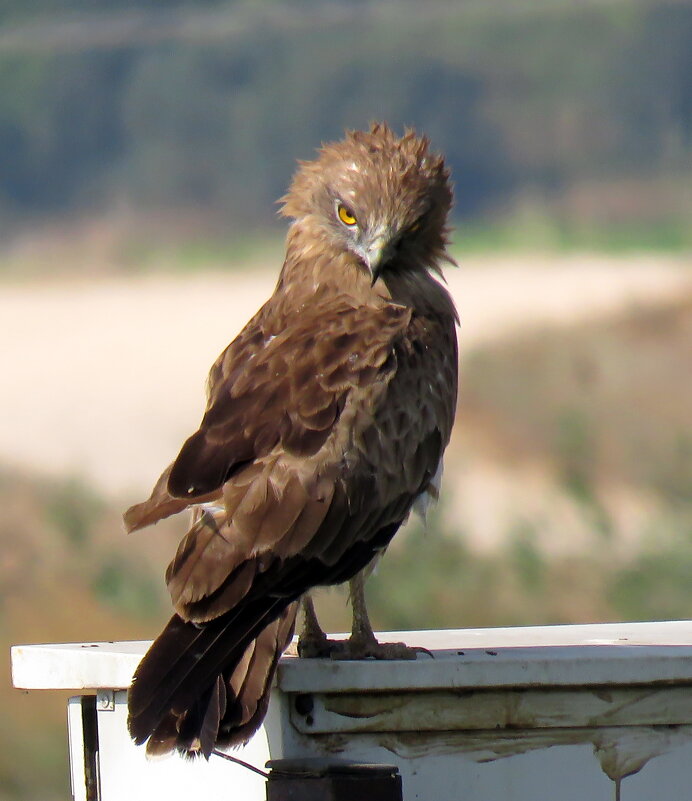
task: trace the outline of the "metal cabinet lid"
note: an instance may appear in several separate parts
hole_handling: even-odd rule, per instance
[[[300,660],[288,655],[281,660],[277,684],[286,692],[333,692],[463,688],[617,685],[692,682],[692,621],[658,622],[400,632],[378,633],[380,641],[402,641],[431,650],[435,658],[422,654],[414,661],[378,662],[370,660],[362,662],[319,660]],[[21,645],[12,647],[13,686],[26,689],[59,689],[128,688],[137,664],[150,645],[147,641],[128,642]]]

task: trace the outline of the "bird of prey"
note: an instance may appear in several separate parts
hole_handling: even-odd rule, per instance
[[[191,757],[247,742],[263,720],[278,659],[292,638],[298,605],[311,588],[350,581],[355,623],[351,640],[340,646],[329,643],[319,628],[311,602],[306,599],[302,654],[321,655],[336,647],[336,656],[391,658],[411,656],[404,644],[377,644],[367,617],[359,574],[384,549],[414,506],[436,496],[443,453],[450,437],[457,395],[456,311],[440,280],[442,263],[449,260],[447,219],[452,200],[448,170],[425,138],[409,130],[399,138],[383,123],[364,131],[349,132],[342,141],[323,146],[314,162],[301,162],[280,210],[290,220],[285,259],[274,293],[211,367],[206,410],[201,423],[156,484],[150,498],[125,512],[129,532],[191,507],[193,521],[165,575],[176,613],[139,664],[129,695],[129,731],[152,755],[176,750]]]

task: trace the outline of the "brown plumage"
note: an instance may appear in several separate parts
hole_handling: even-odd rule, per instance
[[[312,587],[349,581],[385,548],[416,500],[436,493],[434,484],[451,431],[456,399],[457,361],[454,306],[447,292],[433,276],[446,258],[446,222],[452,194],[442,158],[430,152],[427,140],[408,132],[399,139],[383,124],[368,131],[348,133],[344,141],[324,146],[315,162],[302,163],[283,202],[282,214],[293,219],[288,233],[286,258],[274,293],[217,360],[209,376],[207,408],[201,424],[157,483],[150,499],[125,513],[130,532],[191,506],[194,510],[192,526],[165,575],[176,613],[140,664],[129,697],[129,728],[134,739],[156,754],[175,749],[208,757],[214,746],[245,743],[262,722],[277,661],[293,634],[298,599]]]

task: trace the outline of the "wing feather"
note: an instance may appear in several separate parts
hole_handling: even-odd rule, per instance
[[[286,611],[301,594],[314,585],[342,582],[363,568],[387,543],[436,472],[451,429],[454,410],[454,371],[446,362],[456,357],[453,322],[440,328],[413,318],[411,310],[388,303],[378,309],[355,307],[337,297],[334,308],[304,315],[273,338],[243,335],[256,348],[244,365],[237,364],[238,349],[231,345],[213,368],[207,409],[199,430],[189,438],[170,470],[158,481],[159,510],[176,504],[195,505],[203,498],[215,499],[198,516],[167,571],[167,580],[177,613],[137,671],[129,726],[138,741],[152,732],[152,749],[164,749],[171,741],[171,714],[177,719],[177,746],[189,742],[188,732],[196,731],[203,740],[202,752],[207,753],[214,725],[233,742],[265,714],[268,685],[278,660],[277,642],[288,632]],[[444,357],[431,355],[425,347],[413,348],[412,340],[440,337],[447,339]],[[435,378],[425,387],[418,386],[420,371]],[[322,320],[332,321],[330,329],[314,337]],[[225,698],[218,684],[219,675],[225,676]],[[424,363],[425,359],[442,359],[439,364]]]
[[[240,465],[267,455],[278,446],[298,456],[315,455],[324,444],[337,423],[350,395],[357,389],[377,384],[388,371],[385,365],[395,343],[405,332],[411,313],[409,309],[391,304],[370,308],[357,307],[345,296],[315,301],[314,309],[284,323],[281,335],[267,334],[263,340],[245,331],[224,353],[213,371],[207,408],[199,430],[188,439],[170,470],[167,487],[171,496],[190,501],[220,489]],[[248,324],[249,329],[261,331],[268,325],[261,314]],[[250,338],[257,348],[245,363],[238,363],[242,356],[248,357],[246,342]],[[331,321],[331,328],[324,331],[324,320]],[[360,344],[353,359],[355,341]]]

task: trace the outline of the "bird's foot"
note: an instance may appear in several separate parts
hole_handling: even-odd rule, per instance
[[[339,642],[335,640],[329,640],[323,632],[314,632],[312,631],[308,634],[303,633],[298,640],[297,649],[299,657],[304,658],[330,658],[332,648]]]
[[[326,637],[322,638],[312,638],[305,641],[301,640],[298,645],[299,655],[304,658],[328,658],[334,660],[363,660],[367,659],[386,660],[415,660],[420,652],[433,657],[432,653],[425,648],[409,646],[402,642],[380,643],[374,637],[353,635],[347,640],[331,640]]]
[[[379,643],[374,636],[362,635],[356,635],[351,636],[348,640],[336,641],[335,646],[329,657],[335,660],[362,660],[366,659],[385,660],[415,660],[419,653],[424,653],[432,657],[431,651],[420,647],[409,646],[402,642]]]

